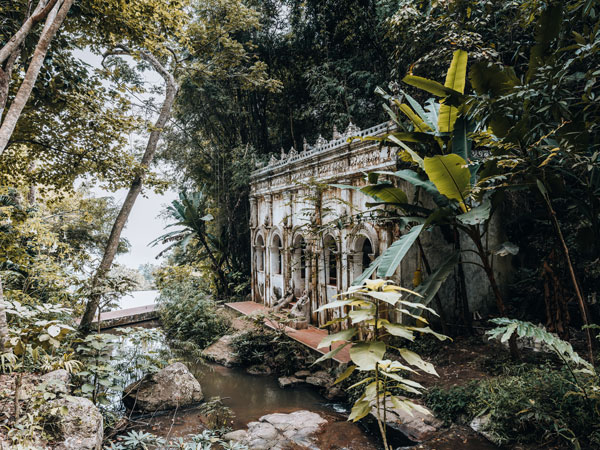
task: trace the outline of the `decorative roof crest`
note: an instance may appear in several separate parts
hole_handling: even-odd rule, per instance
[[[327,140],[320,135],[319,136],[316,141],[315,144],[316,147],[322,147],[327,144]]]

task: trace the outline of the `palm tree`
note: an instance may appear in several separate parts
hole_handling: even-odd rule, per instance
[[[179,247],[185,250],[192,241],[196,239],[204,251],[199,257],[203,259],[209,258],[213,273],[216,279],[217,295],[226,296],[230,293],[224,266],[227,261],[220,249],[222,248],[218,239],[207,230],[207,223],[215,219],[208,211],[208,200],[202,191],[189,194],[183,190],[179,195],[179,200],[175,200],[167,208],[167,215],[175,221],[164,228],[179,227],[179,229],[166,233],[152,242],[152,245],[171,243],[156,256],[157,258],[175,247]]]

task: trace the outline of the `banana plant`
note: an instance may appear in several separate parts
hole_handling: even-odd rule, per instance
[[[410,249],[424,232],[438,226],[448,226],[469,237],[480,259],[478,265],[485,271],[495,296],[498,310],[503,316],[506,310],[503,299],[494,274],[491,261],[494,254],[485,247],[482,238],[486,233],[495,205],[494,199],[477,180],[478,164],[471,161],[472,140],[468,137],[471,126],[466,119],[465,92],[468,54],[458,49],[454,54],[444,85],[435,81],[411,75],[404,78],[403,82],[424,90],[440,98],[428,100],[423,108],[416,100],[403,91],[401,98],[386,96],[388,100],[409,119],[409,130],[390,133],[383,136],[363,138],[394,144],[399,147],[399,156],[410,167],[394,172],[382,172],[369,175],[367,186],[353,187],[376,200],[366,204],[370,207],[383,206],[399,221],[408,225],[409,230],[378,257],[353,284],[358,285],[374,273],[381,278],[392,276]],[[420,302],[425,305],[434,298],[443,282],[460,260],[460,254],[455,252],[416,289],[423,297]],[[417,193],[411,202],[403,190],[388,180],[382,180],[382,174],[398,182],[407,182],[416,187]],[[385,109],[401,131],[407,129],[394,110],[386,104]],[[422,191],[434,200],[435,207],[427,207],[418,199]],[[420,151],[409,147],[410,142],[420,144]],[[516,347],[512,342],[511,349],[516,356]]]

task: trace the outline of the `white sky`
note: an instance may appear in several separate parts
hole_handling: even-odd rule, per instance
[[[173,191],[167,191],[161,195],[148,190],[138,197],[130,215],[122,236],[128,240],[131,245],[129,253],[118,256],[116,262],[135,269],[141,264],[148,263],[159,264],[155,257],[164,246],[149,247],[149,243],[166,232],[164,228],[167,223],[157,216],[173,200],[177,198],[177,193]],[[113,193],[97,187],[91,190],[97,197],[110,196],[114,197],[119,207],[123,202],[128,190],[123,189]],[[74,51],[76,56],[93,67],[101,67],[101,57],[88,51]],[[162,78],[154,72],[148,70],[144,75],[144,79],[149,85],[162,84]],[[147,135],[142,136],[135,136],[130,139],[145,142]],[[152,169],[161,172],[160,168],[154,167]]]

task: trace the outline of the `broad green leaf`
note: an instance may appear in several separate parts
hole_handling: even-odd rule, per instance
[[[410,401],[409,400],[401,399],[400,398],[396,396],[392,396],[391,398],[392,404],[393,405],[395,409],[402,411],[402,410],[406,411],[409,415],[413,416],[412,408],[409,405]]]
[[[468,56],[467,52],[463,50],[455,50],[451,64],[446,76],[445,87],[462,94],[464,93],[466,78],[466,72]],[[443,99],[440,104],[438,123],[439,132],[444,133],[449,133],[453,131],[456,120],[458,116],[458,108],[449,104]]]
[[[436,81],[417,76],[408,75],[403,78],[403,82],[410,85],[426,91],[438,97],[445,97],[452,96],[456,98],[462,98],[462,92],[459,92],[447,87]]]
[[[464,201],[470,190],[470,179],[471,175],[469,170],[466,166],[466,160],[455,154],[450,154],[446,155],[437,155],[433,157],[427,157],[424,161],[424,169],[430,179],[435,185],[440,193],[450,199],[458,201],[464,210]]]
[[[349,305],[353,301],[351,300],[336,300],[323,305],[316,310],[316,312],[320,312],[329,309],[337,308]]]
[[[467,136],[468,131],[467,128],[467,121],[464,117],[459,117],[456,121],[453,132],[452,139],[452,152],[462,157],[465,161],[469,161],[471,158],[471,148],[472,144],[471,140]]]
[[[329,359],[333,358],[344,348],[348,345],[350,344],[350,342],[346,342],[320,357],[314,362],[310,365],[312,366]]]
[[[375,315],[375,307],[371,308],[362,308],[353,310],[348,313],[353,325],[354,324],[374,319]]]
[[[334,384],[340,383],[342,381],[346,379],[353,373],[357,366],[353,365],[348,366],[345,371],[341,374],[338,377],[335,381]]]
[[[444,206],[448,204],[447,198],[441,195],[435,186],[431,181],[427,180],[422,180],[416,172],[412,170],[408,169],[404,169],[393,173],[393,175],[412,184],[413,185],[421,188],[425,191],[432,196],[437,205]]]
[[[371,275],[375,272],[381,261],[381,255],[375,259],[363,272],[359,277],[353,280],[352,285],[353,286],[358,286],[362,285],[363,282],[371,277]]]
[[[408,327],[411,329],[415,331],[417,331],[421,333],[430,334],[434,336],[439,340],[442,341],[447,339],[451,339],[449,337],[434,331],[431,328],[427,327]]]
[[[59,326],[55,325],[50,325],[52,326],[48,327],[47,332],[51,337],[55,337],[59,335],[61,333],[61,329]]]
[[[349,341],[357,332],[357,328],[348,328],[350,329],[343,330],[337,333],[329,335],[322,340],[319,344],[317,348],[321,348],[330,346],[333,342],[340,341]]]
[[[395,324],[388,323],[390,324],[384,324],[384,328],[392,335],[404,338],[413,341],[414,337],[413,333],[409,328],[408,330],[405,325]]]
[[[401,204],[408,203],[408,199],[405,192],[400,189],[389,184],[376,184],[374,185],[368,185],[361,188],[360,191],[367,195],[388,203],[399,203]]]
[[[404,96],[412,108],[427,125],[432,131],[437,131],[436,126],[438,120],[431,120],[431,117],[415,99],[407,93],[401,90],[402,95]]]
[[[491,212],[491,202],[488,200],[486,200],[476,207],[473,208],[467,212],[457,216],[457,220],[467,225],[479,225],[485,223],[489,219]]]
[[[409,364],[417,367],[429,374],[438,376],[437,372],[432,364],[423,360],[418,354],[409,350],[405,348],[399,349],[400,354],[405,361]]]
[[[350,350],[350,356],[353,362],[358,366],[359,370],[366,371],[375,369],[375,366],[378,361],[382,360],[386,350],[386,344],[380,341],[368,343],[358,343],[352,346]]]
[[[405,300],[401,300],[400,303],[403,305],[419,309],[424,309],[437,316],[439,316],[438,315],[435,310],[421,303],[410,302]]]
[[[397,104],[400,110],[410,119],[413,124],[416,131],[419,132],[427,132],[432,130],[424,121],[421,117],[414,112],[409,106],[405,104],[401,104],[398,102]]]
[[[370,291],[365,293],[365,295],[372,297],[392,305],[394,305],[401,299],[401,294],[396,292],[384,292]]]
[[[421,302],[424,305],[428,305],[435,296],[443,283],[447,278],[459,261],[460,256],[460,252],[456,251],[439,266],[433,273],[428,276],[423,283],[415,289],[423,296]]]
[[[348,419],[355,422],[365,417],[371,411],[371,407],[370,402],[366,401],[357,401],[352,408],[351,413]]]
[[[400,263],[423,229],[423,224],[412,227],[412,229],[389,247],[382,253],[380,263],[377,269],[377,277],[392,277]]]

